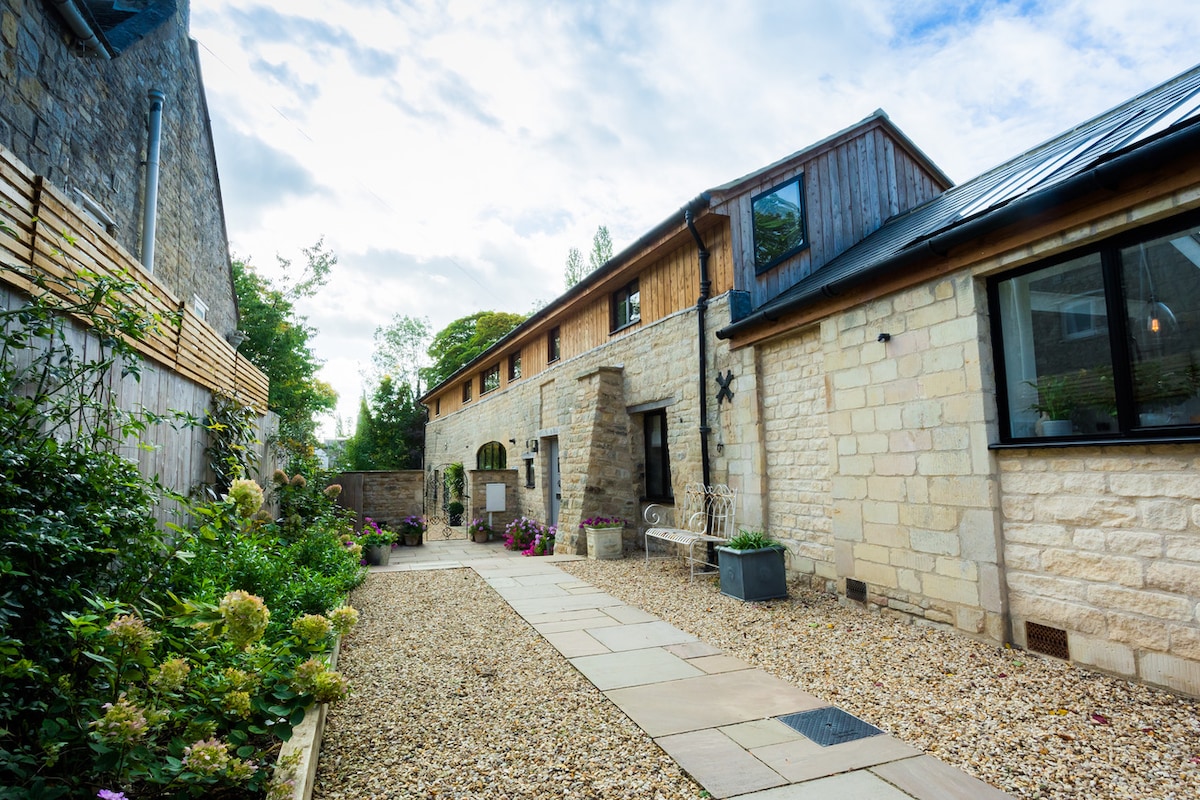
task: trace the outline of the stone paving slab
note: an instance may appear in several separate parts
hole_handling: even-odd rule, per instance
[[[642,649],[697,641],[697,637],[682,631],[674,626],[659,620],[651,622],[631,623],[612,628],[598,629],[592,634],[596,639],[613,651]]]
[[[653,738],[707,728],[711,728],[818,708],[829,704],[762,671],[748,671],[709,675],[641,686],[610,690],[604,693]]]
[[[584,630],[572,630],[556,633],[543,634],[543,637],[565,657],[569,659],[585,656],[612,652]]]
[[[654,741],[715,798],[726,798],[732,795],[784,785],[788,781],[718,730],[707,729],[658,738]]]
[[[964,797],[973,800],[1003,800],[1010,796],[986,783],[931,756],[923,755],[916,757],[893,762],[871,768],[873,773],[922,800],[959,800]]]
[[[877,735],[824,747],[802,736],[797,740],[751,749],[751,753],[792,782],[802,782],[832,774],[870,767],[898,760],[922,755],[922,752],[888,735]]]
[[[659,647],[651,649],[624,651],[573,658],[570,662],[599,689],[606,690],[699,676],[705,673],[685,661]]]
[[[877,776],[865,771],[858,771],[762,791],[736,795],[732,800],[912,800],[912,796],[889,784]],[[975,800],[973,795],[958,796],[955,800]]]

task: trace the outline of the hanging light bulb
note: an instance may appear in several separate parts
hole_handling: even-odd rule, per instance
[[[1158,334],[1163,331],[1164,325],[1169,326],[1173,329],[1178,326],[1175,316],[1169,307],[1164,303],[1160,301],[1154,301],[1150,303],[1146,320],[1146,327],[1149,333],[1154,334]]]

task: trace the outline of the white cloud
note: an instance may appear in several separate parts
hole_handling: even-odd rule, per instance
[[[201,48],[233,249],[269,272],[276,252],[293,259],[322,234],[340,260],[332,281],[304,311],[320,333],[314,347],[326,363],[323,375],[341,393],[340,414],[357,413],[360,368],[368,365],[374,328],[399,313],[430,317],[435,330],[481,308],[522,311],[559,293],[567,248],[587,250],[597,225],[608,225],[618,251],[695,195],[787,155],[882,109],[956,181],[968,178],[1193,65],[1200,21],[1192,8],[1172,0],[1078,0],[1062,3],[936,0],[760,1],[566,2],[412,2],[276,0],[248,5],[215,0],[193,7],[192,32]]]

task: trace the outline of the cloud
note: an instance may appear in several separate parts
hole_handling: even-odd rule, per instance
[[[290,154],[272,147],[262,139],[234,128],[223,118],[213,118],[213,129],[227,223],[232,227],[252,229],[259,226],[270,209],[284,207],[291,199],[316,193],[320,188],[315,176]]]

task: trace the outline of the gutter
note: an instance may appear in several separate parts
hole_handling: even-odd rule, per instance
[[[778,304],[764,308],[716,332],[717,339],[726,340],[756,326],[774,322],[786,315],[826,299],[837,297],[848,291],[885,276],[902,273],[904,269],[937,258],[945,258],[952,249],[1009,225],[1097,190],[1115,192],[1123,181],[1171,160],[1194,155],[1200,147],[1200,122],[1194,122],[1186,127],[1062,181],[1055,186],[1025,195],[1001,207],[924,238],[856,273],[828,283],[816,285]]]
[[[51,0],[60,15],[76,38],[79,45],[87,51],[105,60],[111,60],[111,55],[98,36],[92,26],[80,11],[74,0]]]

